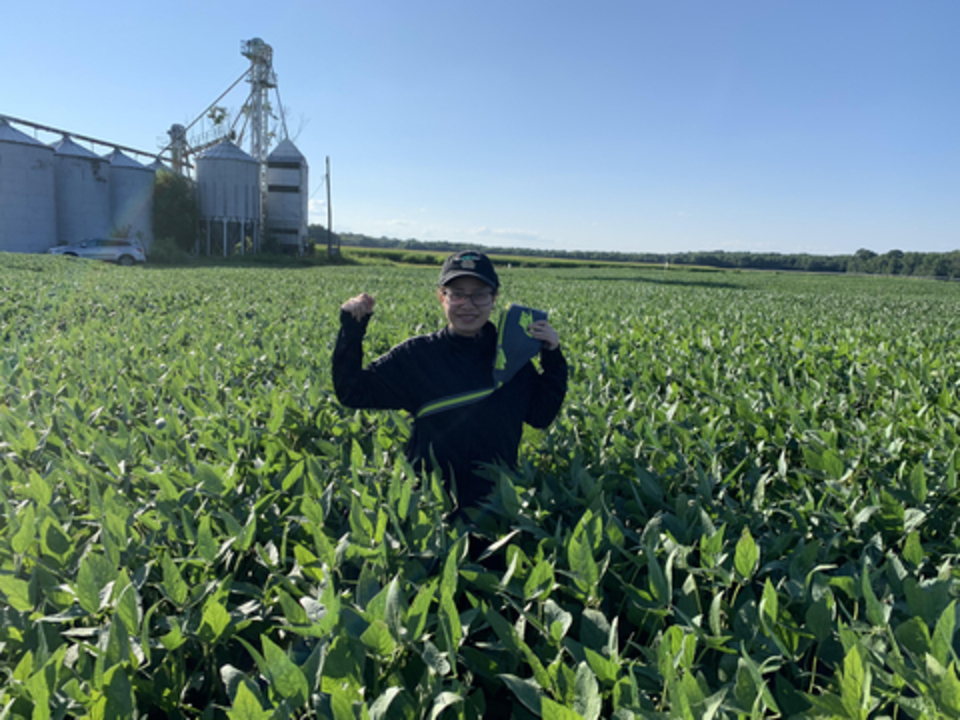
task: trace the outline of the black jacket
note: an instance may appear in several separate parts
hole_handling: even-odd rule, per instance
[[[511,380],[490,395],[474,403],[416,418],[417,411],[433,400],[493,387],[493,366],[497,337],[495,325],[488,323],[476,338],[458,336],[447,328],[431,334],[410,338],[362,369],[362,341],[370,315],[358,322],[349,313],[341,311],[341,326],[333,356],[333,376],[336,395],[343,405],[358,408],[403,409],[416,416],[406,455],[417,469],[431,469],[431,457],[435,457],[449,489],[451,477],[455,480],[460,506],[475,506],[492,488],[492,483],[476,474],[477,463],[502,463],[515,468],[523,423],[539,428],[546,428],[557,415],[566,393],[567,366],[561,350],[541,351],[542,374],[529,361]]]

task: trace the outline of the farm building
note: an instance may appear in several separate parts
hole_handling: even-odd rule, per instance
[[[56,244],[57,233],[55,195],[54,150],[13,127],[0,117],[0,250],[12,252],[42,252]]]
[[[258,37],[241,43],[241,53],[251,65],[214,103],[245,79],[250,85],[249,96],[229,127],[219,118],[210,132],[187,136],[199,120],[210,116],[211,106],[188,125],[173,124],[160,152],[146,152],[9,116],[0,116],[0,251],[43,252],[57,244],[73,244],[89,238],[137,237],[148,251],[153,242],[154,198],[157,173],[167,170],[194,178],[200,220],[196,232],[196,252],[227,255],[259,251],[267,238],[289,253],[304,254],[308,241],[308,166],[305,158],[288,137],[278,90],[276,107],[280,107],[280,124],[274,128],[269,92],[278,89],[271,46]],[[15,125],[60,137],[49,146],[17,129]],[[100,156],[79,142],[112,150]],[[249,154],[240,148],[245,132],[250,144]],[[130,155],[152,158],[151,164],[143,165]],[[274,138],[281,140],[271,151]]]

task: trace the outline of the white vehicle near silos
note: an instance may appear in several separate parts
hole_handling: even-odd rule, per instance
[[[129,266],[146,261],[145,252],[141,243],[135,239],[107,238],[92,238],[73,244],[56,246],[49,249],[48,253],[73,257],[102,260],[119,264],[125,266]]]

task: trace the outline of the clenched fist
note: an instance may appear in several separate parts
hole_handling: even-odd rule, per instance
[[[359,322],[366,316],[372,314],[375,303],[374,297],[364,292],[348,300],[341,305],[341,310],[348,312],[353,318]]]

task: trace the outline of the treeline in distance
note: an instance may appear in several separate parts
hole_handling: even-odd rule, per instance
[[[755,253],[746,252],[704,251],[677,253],[636,253],[597,251],[574,251],[519,248],[485,247],[477,244],[442,241],[403,240],[384,237],[377,238],[355,233],[341,233],[333,235],[344,246],[392,249],[415,251],[450,252],[473,248],[484,249],[496,254],[591,261],[628,262],[704,266],[720,268],[892,275],[960,279],[960,249],[946,253],[890,251],[882,254],[860,248],[855,254],[826,256],[807,254]],[[328,242],[327,231],[322,225],[309,225],[309,237],[320,245]]]

